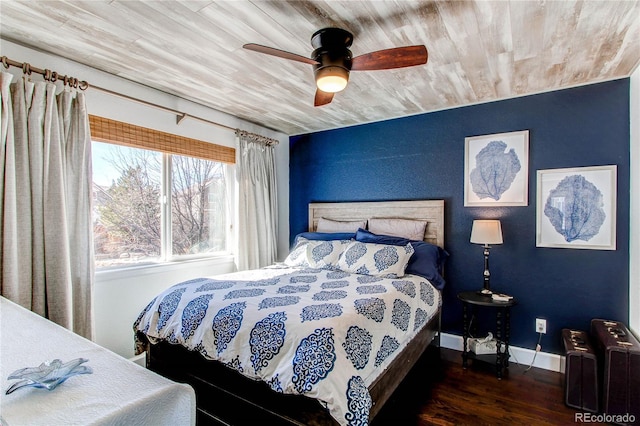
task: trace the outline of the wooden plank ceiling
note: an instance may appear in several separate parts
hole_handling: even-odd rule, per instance
[[[325,0],[303,1],[161,1],[105,0],[80,1],[2,0],[0,36],[5,39],[52,53],[292,135],[329,129],[575,86],[629,76],[640,62],[640,5],[638,1],[343,1]],[[253,42],[307,56],[311,55],[310,37],[318,28],[339,27],[354,33],[353,56],[397,46],[424,44],[430,53],[427,65],[396,70],[352,72],[348,88],[337,94],[331,104],[317,108],[312,107],[315,88],[312,66],[241,49],[243,44]],[[48,64],[31,64],[43,68]]]

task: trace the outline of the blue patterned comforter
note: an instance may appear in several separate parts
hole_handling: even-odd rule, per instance
[[[248,377],[265,381],[273,390],[283,393],[301,394],[318,399],[339,423],[345,425],[366,425],[372,402],[367,388],[437,311],[441,303],[440,293],[424,278],[412,274],[395,279],[348,273],[337,270],[313,269],[275,265],[267,268],[191,280],[173,286],[156,297],[143,311],[134,324],[134,330],[143,332],[152,343],[164,340],[198,351],[208,359],[218,360]]]

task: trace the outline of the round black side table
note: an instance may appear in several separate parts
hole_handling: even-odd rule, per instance
[[[496,368],[496,372],[498,379],[502,379],[504,370],[509,364],[510,308],[518,303],[514,297],[508,301],[501,301],[493,300],[490,295],[484,295],[475,291],[459,292],[457,296],[463,303],[463,351],[462,355],[463,363],[463,368],[467,367],[469,358],[490,362],[495,362]],[[484,355],[477,355],[468,351],[468,340],[471,336],[470,323],[471,317],[476,315],[478,307],[496,308],[496,325],[495,329],[496,347],[496,352],[495,356],[490,354]]]

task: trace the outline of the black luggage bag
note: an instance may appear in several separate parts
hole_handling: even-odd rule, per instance
[[[599,403],[598,382],[598,370],[597,357],[594,349],[590,343],[588,333],[584,331],[562,329],[562,338],[565,354],[565,401],[566,405],[583,411],[598,412]]]
[[[602,387],[602,402],[601,406],[604,413],[619,418],[625,415],[634,419],[630,422],[613,420],[613,422],[627,424],[640,424],[640,343],[623,323],[615,321],[609,321],[601,319],[592,319],[591,324],[591,335],[595,347],[598,354]]]

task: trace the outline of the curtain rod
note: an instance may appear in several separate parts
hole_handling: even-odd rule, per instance
[[[7,70],[11,66],[17,67],[22,69],[24,74],[29,75],[34,72],[42,75],[46,81],[55,82],[59,80],[70,87],[71,87],[85,91],[90,85],[85,81],[81,81],[73,77],[64,75],[60,75],[56,72],[48,69],[40,69],[32,66],[28,63],[23,63],[12,60],[2,55],[1,62]]]
[[[250,141],[260,143],[269,146],[279,145],[279,141],[275,139],[266,137],[261,135],[249,132],[243,130],[237,129],[235,132],[237,136],[241,138],[245,138]]]
[[[238,132],[244,132],[245,134],[254,135],[257,140],[267,139],[270,141],[265,143],[269,145],[276,145],[280,142],[275,139],[267,138],[258,134],[248,132],[197,116],[193,115],[146,101],[127,95],[104,88],[94,85],[90,85],[91,88],[105,93],[157,109],[177,115],[176,120],[176,124],[180,124],[185,118],[189,118],[222,128],[223,129],[232,131],[238,134]]]
[[[57,72],[46,69],[40,69],[32,66],[28,63],[17,62],[2,55],[1,62],[7,70],[11,66],[22,68],[24,74],[30,75],[33,72],[43,75],[46,81],[55,82],[59,80],[64,82],[64,84],[74,88],[78,88],[83,91],[90,87],[93,89],[147,106],[171,113],[176,114],[176,124],[180,124],[185,118],[190,118],[196,120],[228,130],[235,132],[240,129],[238,129],[200,117],[193,115],[136,98],[104,88],[94,85],[90,85],[85,81],[80,81],[76,78],[64,75],[60,76]],[[276,145],[278,141],[274,140]]]
[[[176,124],[180,124],[186,118],[190,118],[196,120],[225,129],[225,130],[236,131],[236,129],[232,127],[203,118],[183,112],[146,101],[127,95],[104,88],[95,85],[91,85],[91,88],[102,92],[147,106],[177,115],[176,120]]]

